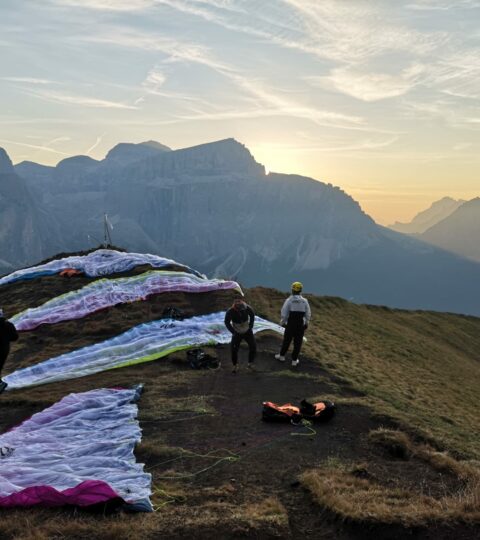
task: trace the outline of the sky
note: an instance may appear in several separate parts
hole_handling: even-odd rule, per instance
[[[100,160],[115,143],[156,140],[175,149],[232,137],[243,143],[269,171],[301,174],[339,186],[355,198],[379,224],[407,221],[436,200],[447,195],[468,200],[480,194],[480,0],[31,0],[0,0],[0,143],[15,163],[26,160],[52,165],[68,156],[84,154]]]

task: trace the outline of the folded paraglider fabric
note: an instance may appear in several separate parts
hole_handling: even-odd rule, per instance
[[[53,358],[32,366],[18,370],[4,377],[3,380],[8,383],[7,391],[19,388],[76,378],[107,370],[155,360],[179,350],[219,343],[228,343],[231,339],[231,334],[225,327],[224,322],[225,312],[211,314],[182,320],[164,319],[139,325],[111,339]],[[256,316],[253,332],[269,330],[282,333],[283,329],[278,325]]]
[[[172,260],[155,255],[150,254],[126,253],[108,249],[101,249],[83,256],[73,256],[51,261],[47,263],[23,269],[18,270],[4,277],[0,278],[0,286],[19,281],[33,279],[39,277],[57,274],[66,269],[74,269],[79,271],[90,277],[108,276],[117,273],[127,272],[138,266],[149,265],[155,268],[164,268],[168,266],[174,266],[180,268],[184,271],[202,277],[200,273],[187,266],[178,263]]]
[[[144,300],[152,295],[172,291],[198,293],[220,290],[236,290],[242,292],[238,283],[232,281],[210,280],[182,272],[162,271],[150,271],[136,276],[113,279],[101,279],[89,284],[82,288],[57,297],[38,307],[25,310],[10,319],[18,331],[25,331],[34,329],[42,324],[53,324],[69,320],[82,318],[97,311],[120,304]]]
[[[141,440],[141,432],[137,419],[138,408],[133,402],[139,398],[139,387],[131,389],[100,389],[69,395],[0,437],[0,507],[29,506],[37,505],[50,506],[75,505],[88,506],[113,500],[126,503],[131,510],[152,511],[149,499],[151,492],[151,475],[143,471],[143,464],[136,463],[133,451],[135,444]]]

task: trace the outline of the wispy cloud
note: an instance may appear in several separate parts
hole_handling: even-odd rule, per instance
[[[87,107],[114,109],[123,109],[134,110],[139,108],[135,105],[131,105],[126,103],[83,96],[66,94],[58,92],[37,92],[31,91],[30,94],[40,99],[52,102]]]
[[[9,82],[18,83],[22,83],[30,85],[47,85],[56,84],[56,82],[51,80],[31,77],[3,77],[0,79]]]
[[[303,43],[312,43],[314,52],[318,55],[343,62],[353,63],[364,62],[368,59],[382,56],[387,52],[403,51],[409,54],[425,55],[436,49],[448,37],[442,32],[420,32],[412,28],[390,22],[389,8],[382,8],[381,4],[348,0],[340,3],[335,0],[327,0],[320,2],[313,0],[284,0],[285,4],[291,7],[300,18],[304,34]]]
[[[341,2],[333,0],[279,0],[277,4],[242,1],[200,0],[53,0],[58,4],[108,11],[138,11],[157,6],[163,6],[217,25],[229,30],[250,35],[275,45],[300,51],[321,58],[347,63],[358,63],[394,51],[403,51],[411,54],[426,55],[437,48],[449,38],[445,32],[422,32],[399,25],[389,24],[386,11],[380,5],[352,0]]]
[[[350,129],[356,129],[351,123],[358,124],[358,128],[361,129],[362,119],[326,111],[313,111],[312,109],[304,108],[272,107],[274,108],[259,108],[240,110],[228,110],[209,112],[205,112],[199,111],[194,114],[179,114],[174,119],[161,122],[159,124],[170,124],[191,121],[213,121],[243,119],[277,117],[294,117],[308,119],[313,121],[318,124],[328,126],[337,125],[337,127],[346,128],[346,123],[350,123]]]
[[[245,117],[260,117],[265,116],[267,110],[269,116],[289,116],[299,118],[323,125],[327,125],[344,129],[365,129],[365,122],[363,117],[319,109],[296,101],[276,90],[272,90],[266,83],[244,73],[233,66],[216,58],[209,48],[195,43],[183,43],[173,39],[145,34],[138,34],[128,29],[117,29],[111,32],[84,38],[92,41],[113,44],[124,47],[158,51],[165,54],[164,64],[183,62],[188,63],[193,63],[206,67],[223,76],[254,101],[256,105],[255,109],[242,112],[228,110],[215,113],[207,111],[191,116],[179,116],[177,121],[204,119],[221,119],[232,118],[239,114]],[[152,75],[155,80],[157,72],[153,70]],[[161,74],[158,81],[162,81]]]
[[[8,125],[18,126],[23,125],[41,125],[43,126],[52,124],[55,125],[63,125],[72,123],[71,119],[62,118],[28,117],[24,117],[16,116],[14,117],[0,117],[0,124],[5,126]],[[74,122],[78,122],[77,120]]]
[[[446,40],[448,36],[443,32],[421,32],[399,25],[389,24],[386,12],[381,10],[377,4],[348,0],[341,2],[334,0],[280,0],[273,10],[272,3],[256,4],[249,7],[255,10],[255,16],[251,16],[252,11],[242,16],[247,10],[234,10],[235,3],[227,3],[220,5],[216,2],[193,0],[157,0],[158,3],[219,25],[226,29],[248,34],[285,48],[294,49],[320,58],[349,63],[364,62],[368,59],[378,57],[388,52],[399,51],[422,55],[429,53]]]
[[[305,79],[315,86],[335,89],[345,94],[364,101],[370,102],[404,95],[418,84],[424,71],[423,66],[417,64],[409,67],[398,74],[363,72],[355,69],[345,68],[334,68],[328,76],[320,77],[308,77]]]
[[[142,84],[143,89],[148,93],[154,94],[159,93],[160,89],[164,84],[166,80],[166,75],[157,67],[153,67],[148,73],[145,79]]]
[[[271,143],[264,145],[270,148],[285,150],[292,150],[298,152],[310,152],[315,151],[329,153],[333,152],[337,153],[373,150],[387,147],[392,145],[400,139],[397,135],[386,139],[377,140],[367,139],[356,141],[349,144],[328,145],[316,143],[284,143],[278,144]]]
[[[95,142],[85,151],[85,155],[90,155],[101,143],[103,139],[103,137],[107,134],[103,133],[102,135],[98,136],[97,137]]]
[[[71,141],[71,137],[67,136],[58,136],[44,143],[44,146],[46,146],[50,147],[51,145],[63,142],[67,142]]]
[[[66,156],[71,155],[48,146],[40,145],[33,145],[28,143],[24,143],[19,141],[15,141],[7,139],[0,139],[1,144],[2,143],[15,145],[31,149],[44,151],[46,152],[53,153]]]
[[[154,5],[156,0],[52,0],[54,4],[67,7],[73,7],[85,9],[91,9],[101,11],[114,11],[125,12],[142,10],[151,6]]]
[[[478,49],[466,49],[466,50],[450,52],[436,62],[428,67],[426,83],[446,94],[458,97],[465,98],[476,99],[480,98],[480,90],[478,82],[480,79],[480,53]]]
[[[409,9],[419,11],[448,11],[452,9],[471,9],[480,8],[480,2],[477,0],[457,0],[453,2],[452,1],[438,0],[420,0],[416,2],[405,5],[406,9]]]
[[[104,27],[103,32],[97,32],[94,34],[80,37],[79,40],[84,42],[116,45],[121,47],[162,53],[167,55],[169,61],[189,61],[213,67],[222,67],[222,64],[213,60],[210,56],[210,49],[203,45],[187,41],[183,41],[167,36],[148,34],[150,33],[136,31],[128,27],[116,26]]]

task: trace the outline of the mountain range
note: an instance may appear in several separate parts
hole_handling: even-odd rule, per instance
[[[418,237],[422,240],[473,260],[480,262],[480,198],[476,198],[469,201],[465,202],[460,206],[451,214],[431,227]]]
[[[476,198],[469,201],[457,200],[446,197],[434,203],[430,208],[420,213],[409,223],[397,223],[390,226],[391,229],[412,234],[418,239],[474,261],[480,262],[480,198]]]
[[[480,315],[480,265],[417,239],[377,225],[350,196],[337,187],[306,177],[266,172],[245,147],[232,138],[175,151],[154,141],[137,144],[122,143],[111,149],[103,160],[95,160],[87,156],[77,156],[63,160],[54,168],[25,161],[13,167],[5,151],[0,156],[0,218],[2,225],[0,244],[3,269],[30,264],[60,251],[75,251],[93,247],[102,240],[103,214],[107,213],[113,226],[113,242],[129,250],[150,252],[177,259],[213,276],[236,278],[246,285],[266,285],[287,290],[292,280],[303,280],[306,291],[342,296],[357,302],[388,305],[394,307],[432,309]]]
[[[455,212],[460,206],[466,202],[465,200],[456,200],[450,197],[445,197],[435,202],[427,209],[419,213],[413,218],[411,222],[407,223],[396,222],[388,227],[398,232],[409,234],[422,234],[435,225]]]

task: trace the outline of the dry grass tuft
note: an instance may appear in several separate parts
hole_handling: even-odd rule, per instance
[[[479,482],[480,480],[480,469],[474,461],[460,461],[452,457],[445,452],[439,452],[426,445],[420,445],[414,449],[415,456],[430,464],[435,469],[439,471],[449,472],[464,481],[472,483]]]
[[[385,448],[392,456],[404,459],[408,459],[413,456],[418,458],[427,463],[433,468],[438,471],[447,472],[466,482],[473,482],[477,479],[480,479],[480,468],[477,462],[464,460],[462,461],[456,459],[445,452],[440,452],[425,444],[418,445],[414,443],[408,435],[402,431],[380,428],[369,432],[369,440],[374,443]]]
[[[301,481],[320,505],[332,511],[343,519],[364,522],[391,524],[401,524],[405,526],[419,526],[434,522],[480,522],[480,495],[478,482],[468,484],[464,489],[454,495],[437,499],[402,489],[387,487],[343,469],[326,469],[322,468],[301,474]]]
[[[401,431],[382,428],[380,428],[369,432],[369,440],[375,444],[381,446],[386,449],[391,456],[407,460],[411,457],[413,451],[410,437]]]
[[[253,526],[259,523],[266,522],[272,525],[283,528],[288,526],[288,514],[284,506],[277,497],[271,496],[259,502],[245,505],[239,508],[239,513],[236,517],[244,518],[251,526]]]
[[[445,453],[441,453],[426,445],[416,445],[407,434],[397,430],[381,428],[369,432],[370,441],[385,448],[391,455],[404,459],[417,458],[427,463],[436,470],[449,473],[463,481],[463,487],[452,494],[436,498],[401,488],[393,488],[371,480],[367,464],[350,465],[337,459],[327,461],[321,468],[303,473],[300,480],[309,490],[317,502],[343,518],[361,522],[373,522],[411,526],[426,525],[431,522],[461,521],[466,522],[480,522],[480,470],[475,462],[457,460]]]

